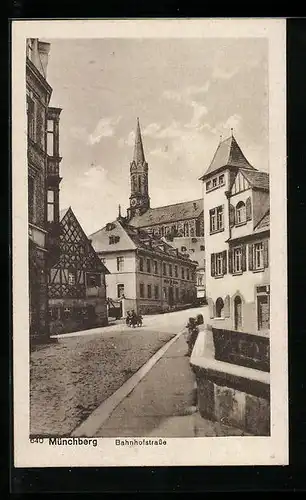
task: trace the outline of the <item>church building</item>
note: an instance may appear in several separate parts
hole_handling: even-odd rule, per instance
[[[169,242],[182,253],[188,256],[193,260],[198,262],[197,273],[197,297],[205,297],[205,254],[204,233],[203,198],[159,207],[151,208],[150,203],[148,175],[148,164],[145,157],[139,121],[137,118],[136,136],[135,141],[133,159],[130,165],[130,182],[131,188],[130,201],[130,205],[127,212],[127,218],[131,226],[147,231],[150,235],[159,236]]]

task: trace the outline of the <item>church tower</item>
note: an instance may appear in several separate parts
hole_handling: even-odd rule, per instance
[[[139,120],[137,117],[137,124],[133,159],[130,165],[130,180],[131,184],[130,207],[128,210],[128,218],[131,219],[134,215],[138,214],[140,215],[147,211],[150,207],[150,200],[148,192],[148,165],[145,159],[141,134]]]

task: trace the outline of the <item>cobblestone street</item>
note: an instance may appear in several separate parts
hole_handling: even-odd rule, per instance
[[[159,349],[184,327],[189,316],[194,316],[199,313],[199,308],[162,315],[144,317],[144,324],[142,328],[131,329],[121,324],[111,326],[91,331],[68,334],[58,339],[58,343],[39,348],[31,353],[30,392],[30,434],[35,435],[67,435],[92,413],[91,412],[119,388],[128,379]]]

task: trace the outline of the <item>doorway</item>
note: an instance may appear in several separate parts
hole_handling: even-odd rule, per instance
[[[270,318],[269,303],[269,299],[268,295],[258,295],[257,298],[258,321],[258,330],[262,330],[269,329],[270,327]]]
[[[237,330],[241,329],[242,325],[242,303],[241,298],[240,296],[236,296],[234,300],[234,326],[235,330]]]

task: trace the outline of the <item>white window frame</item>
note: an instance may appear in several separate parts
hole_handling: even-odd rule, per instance
[[[241,206],[238,208],[236,208],[236,218],[237,224],[244,224],[242,223],[246,222],[246,206],[244,202],[242,202]]]
[[[223,253],[221,252],[216,254],[216,265],[215,263],[216,268],[215,270],[216,276],[223,276],[224,272],[223,274]]]
[[[124,272],[124,257],[122,256],[118,256],[117,259],[117,272]]]
[[[233,272],[236,273],[241,273],[242,271],[242,247],[237,247],[233,249]]]
[[[253,269],[256,270],[260,270],[264,268],[264,247],[263,242],[257,242],[259,243],[255,243],[253,247]],[[258,263],[257,258],[259,255],[259,265],[257,265]]]
[[[125,292],[125,287],[124,283],[118,283],[117,286],[117,298],[121,298],[124,294]],[[119,287],[121,287],[121,292],[119,296],[119,293]]]
[[[222,205],[216,208],[217,220],[217,229],[218,231],[223,229],[224,225],[224,209]]]

